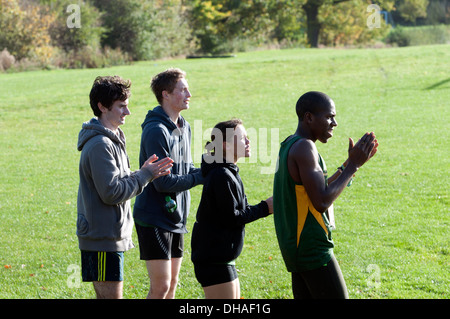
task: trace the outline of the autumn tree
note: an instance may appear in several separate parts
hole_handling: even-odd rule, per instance
[[[367,12],[367,2],[356,0],[349,0],[333,6],[324,6],[320,9],[319,16],[319,20],[321,24],[321,31],[319,37],[319,43],[328,46],[356,45],[369,43],[376,39],[380,39],[387,35],[390,28],[380,16],[374,22],[368,15],[373,16],[379,14],[375,8],[369,7],[369,12]],[[377,25],[371,25],[376,21]],[[369,27],[368,25],[369,18]]]
[[[140,23],[141,27],[138,36],[139,40],[135,49],[137,58],[146,60],[165,57],[169,57],[181,55],[190,52],[193,46],[192,41],[192,33],[188,21],[188,7],[183,0],[147,0],[141,2],[141,6]]]
[[[40,0],[45,4],[50,7],[57,17],[49,28],[49,32],[52,38],[53,45],[62,49],[66,52],[76,51],[88,46],[94,49],[98,49],[100,46],[100,42],[102,35],[105,30],[101,25],[101,12],[90,3],[87,1],[78,1],[76,7],[79,11],[79,26],[68,26],[68,20],[77,12],[69,10],[71,7],[67,5],[67,1],[63,0]]]
[[[322,8],[327,6],[333,8],[333,7],[345,2],[352,1],[350,0],[298,0],[298,4],[302,7],[305,13],[307,22],[307,34],[308,42],[311,47],[317,47],[319,43],[319,38],[321,30],[322,30],[323,24],[320,20],[320,16],[319,13]],[[378,1],[374,1],[374,3],[387,10],[393,9],[394,0],[380,0]],[[373,2],[371,1],[363,0],[359,0],[359,4],[366,4],[366,7]]]
[[[0,48],[3,49],[5,48],[18,60],[25,58],[33,59],[43,65],[47,64],[52,55],[53,49],[51,45],[51,38],[48,31],[50,26],[55,19],[55,15],[51,13],[47,10],[33,3],[29,3],[21,7],[17,0],[0,0]]]
[[[193,0],[189,2],[191,6],[189,18],[194,38],[198,41],[199,52],[219,53],[243,50],[248,46],[268,45],[273,43],[285,41],[301,41],[303,30],[303,15],[295,0],[213,0],[209,1]]]
[[[224,7],[222,3],[216,3],[219,1],[207,1],[195,0],[191,2],[190,13],[190,22],[194,37],[201,53],[219,53],[221,50],[221,45],[225,39],[225,38],[222,32],[224,29],[224,24],[232,13]]]
[[[421,18],[426,17],[427,13],[427,8],[429,4],[429,0],[397,0],[395,4],[398,10],[401,17],[405,20],[411,22],[415,22],[417,18]]]

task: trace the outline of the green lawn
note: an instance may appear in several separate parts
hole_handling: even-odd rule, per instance
[[[335,203],[337,229],[333,234],[336,246],[335,253],[344,275],[351,298],[450,298],[450,276],[449,155],[450,45],[384,49],[325,50],[305,49],[243,53],[234,58],[155,61],[105,69],[63,70],[0,74],[0,143],[2,151],[0,177],[0,298],[94,298],[92,284],[80,283],[78,242],[75,234],[79,155],[76,144],[81,123],[92,118],[88,96],[94,78],[99,75],[119,75],[132,80],[131,114],[123,128],[127,137],[127,149],[134,169],[138,168],[140,126],[148,110],[157,104],[148,86],[153,75],[171,66],[186,70],[192,94],[191,109],[182,114],[191,123],[194,133],[193,152],[197,167],[208,129],[220,121],[235,117],[242,118],[252,140],[253,158],[239,164],[250,203],[256,203],[272,194],[273,165],[278,148],[271,145],[271,138],[277,144],[296,129],[295,103],[301,94],[310,90],[320,90],[330,95],[336,103],[338,127],[328,144],[317,144],[331,172],[346,159],[348,137],[358,138],[366,131],[375,131],[380,143],[378,155],[358,172],[353,184]],[[243,298],[291,298],[290,276],[286,271],[278,248],[272,217],[247,225],[244,251],[237,262]],[[126,253],[124,298],[145,298],[149,285],[145,267],[137,248]],[[194,275],[190,255],[190,233],[185,238],[186,249],[177,294],[177,298],[203,298],[203,292]],[[193,197],[188,229],[192,227],[201,192],[201,186],[191,191]]]

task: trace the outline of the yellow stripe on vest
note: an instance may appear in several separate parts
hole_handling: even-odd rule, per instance
[[[323,219],[322,214],[317,211],[312,204],[310,199],[306,192],[306,191],[303,185],[295,185],[295,189],[297,206],[297,248],[300,240],[301,231],[302,233],[308,212],[311,212],[314,217],[320,225],[325,231],[328,236],[328,231]]]

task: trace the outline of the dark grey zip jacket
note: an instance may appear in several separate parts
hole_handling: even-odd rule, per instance
[[[186,224],[190,206],[190,194],[189,189],[197,185],[202,184],[203,180],[200,169],[194,167],[191,156],[191,129],[189,124],[183,117],[179,117],[179,127],[172,122],[160,105],[149,111],[142,125],[142,133],[139,160],[141,166],[151,155],[155,154],[161,159],[167,157],[172,158],[174,162],[169,175],[161,177],[150,183],[136,199],[133,211],[135,222],[141,225],[158,227],[174,233],[187,233]],[[169,212],[165,207],[167,195],[176,201],[177,209],[173,212]]]

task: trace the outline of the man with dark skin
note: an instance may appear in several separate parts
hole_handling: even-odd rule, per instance
[[[296,107],[298,126],[296,132],[281,143],[278,166],[274,181],[274,220],[280,248],[288,271],[292,273],[292,286],[294,297],[300,299],[323,298],[348,298],[347,288],[338,264],[333,253],[334,244],[331,235],[331,227],[327,212],[329,208],[347,186],[356,172],[377,152],[378,143],[373,132],[364,134],[356,144],[349,138],[348,158],[329,179],[325,163],[317,150],[315,143],[318,140],[325,144],[333,135],[333,129],[337,126],[335,105],[332,99],[322,92],[307,92],[299,98]]]

